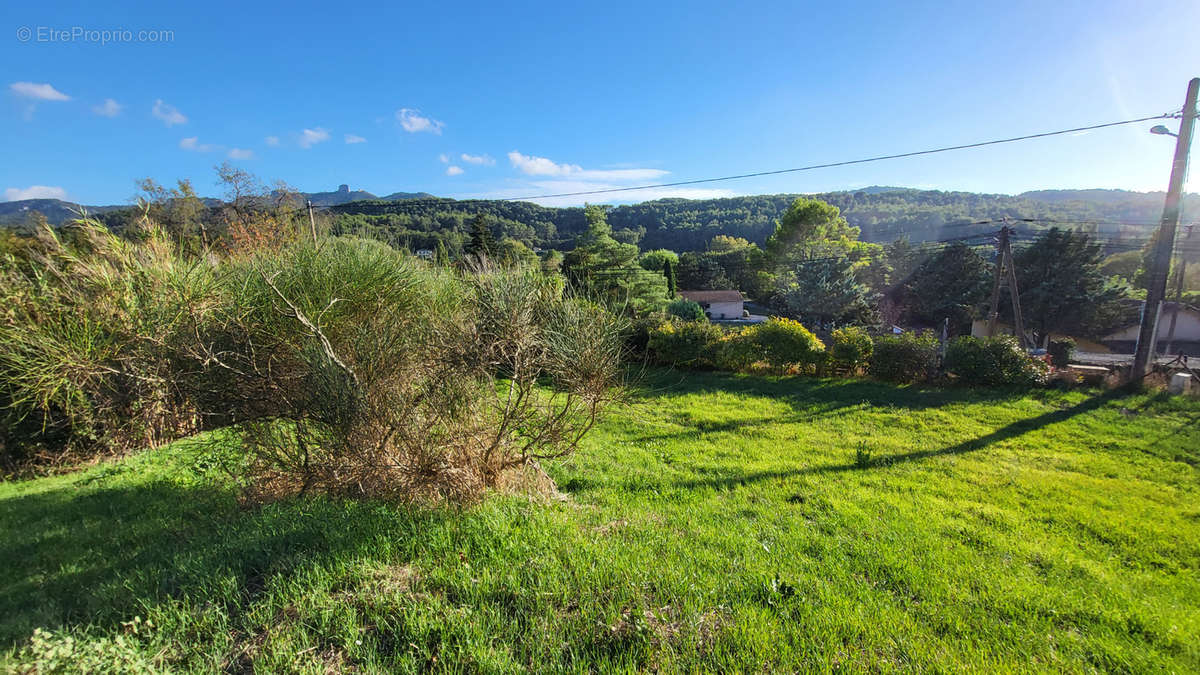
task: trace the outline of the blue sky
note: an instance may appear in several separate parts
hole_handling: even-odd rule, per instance
[[[0,11],[3,91],[0,96],[0,199],[53,195],[91,204],[128,202],[137,178],[191,178],[202,194],[219,194],[212,167],[225,159],[268,180],[282,180],[304,191],[332,190],[341,182],[376,194],[418,190],[451,197],[509,197],[710,177],[915,150],[1145,116],[1179,108],[1188,78],[1200,75],[1200,2],[992,2],[744,3],[695,1],[676,3],[222,3],[6,3]],[[874,184],[1011,193],[1032,189],[1093,187],[1162,190],[1167,182],[1173,139],[1147,134],[1147,123],[998,147],[743,181],[629,193],[598,201],[848,189]],[[141,31],[170,31],[169,37],[139,41]],[[130,31],[103,45],[99,31]],[[542,201],[579,204],[583,197]]]

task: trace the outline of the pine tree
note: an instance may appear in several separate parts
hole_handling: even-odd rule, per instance
[[[907,306],[907,320],[929,325],[938,325],[949,317],[952,329],[955,334],[968,333],[972,320],[983,316],[979,308],[987,302],[995,270],[981,255],[962,241],[951,244],[940,252],[919,264],[903,285],[902,304]]]
[[[589,228],[577,237],[575,248],[564,255],[562,269],[568,283],[574,292],[617,309],[636,315],[660,308],[666,304],[666,281],[661,272],[644,269],[638,262],[638,249],[636,245],[622,243],[612,238],[604,207],[590,205],[584,208]]]
[[[469,240],[465,248],[465,254],[483,257],[491,256],[495,249],[495,241],[489,227],[488,227],[483,213],[478,213],[473,221]]]
[[[1121,300],[1128,295],[1128,289],[1123,282],[1111,280],[1102,270],[1103,247],[1085,233],[1062,230],[1056,227],[1043,232],[1031,246],[1019,250],[1014,256],[1020,296],[1020,302],[1026,325],[1040,343],[1053,333],[1070,333],[1088,335],[1102,334],[1121,320]]]
[[[449,255],[444,240],[440,239],[438,241],[435,256],[435,261],[438,266],[443,267],[449,266]]]
[[[667,282],[667,299],[674,299],[677,294],[677,280],[674,266],[669,258],[664,259],[663,273]]]

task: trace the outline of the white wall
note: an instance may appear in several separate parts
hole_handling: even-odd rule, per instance
[[[1182,341],[1200,341],[1200,314],[1181,309],[1178,315],[1175,332],[1175,339]],[[1123,341],[1137,341],[1139,330],[1139,326],[1135,324],[1106,336],[1105,340]],[[1162,341],[1167,339],[1172,313],[1171,311],[1163,310],[1160,314],[1158,326],[1158,340]]]
[[[709,307],[705,310],[711,319],[738,319],[742,318],[743,312],[743,303],[739,301],[737,302],[717,302],[709,303]]]

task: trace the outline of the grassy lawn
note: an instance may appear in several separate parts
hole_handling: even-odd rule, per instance
[[[0,485],[0,649],[14,654],[40,626],[61,646],[72,635],[75,658],[151,660],[170,670],[287,672],[361,669],[368,672],[622,670],[1038,670],[1199,671],[1200,659],[1200,402],[1145,395],[912,389],[867,382],[693,374],[650,372],[633,403],[610,416],[573,459],[546,468],[571,499],[560,503],[501,495],[459,512],[306,499],[243,510],[230,492],[195,474],[186,443],[71,475]],[[153,627],[122,624],[138,616]]]

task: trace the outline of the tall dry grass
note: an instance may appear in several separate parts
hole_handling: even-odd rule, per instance
[[[52,464],[133,446],[152,446],[198,428],[195,412],[175,382],[171,350],[193,306],[212,293],[213,269],[203,261],[187,261],[175,255],[174,247],[153,226],[144,228],[137,243],[114,236],[96,221],[85,219],[58,231],[42,224],[30,238],[8,237],[0,245],[0,394],[0,459],[8,468],[32,460]]]

